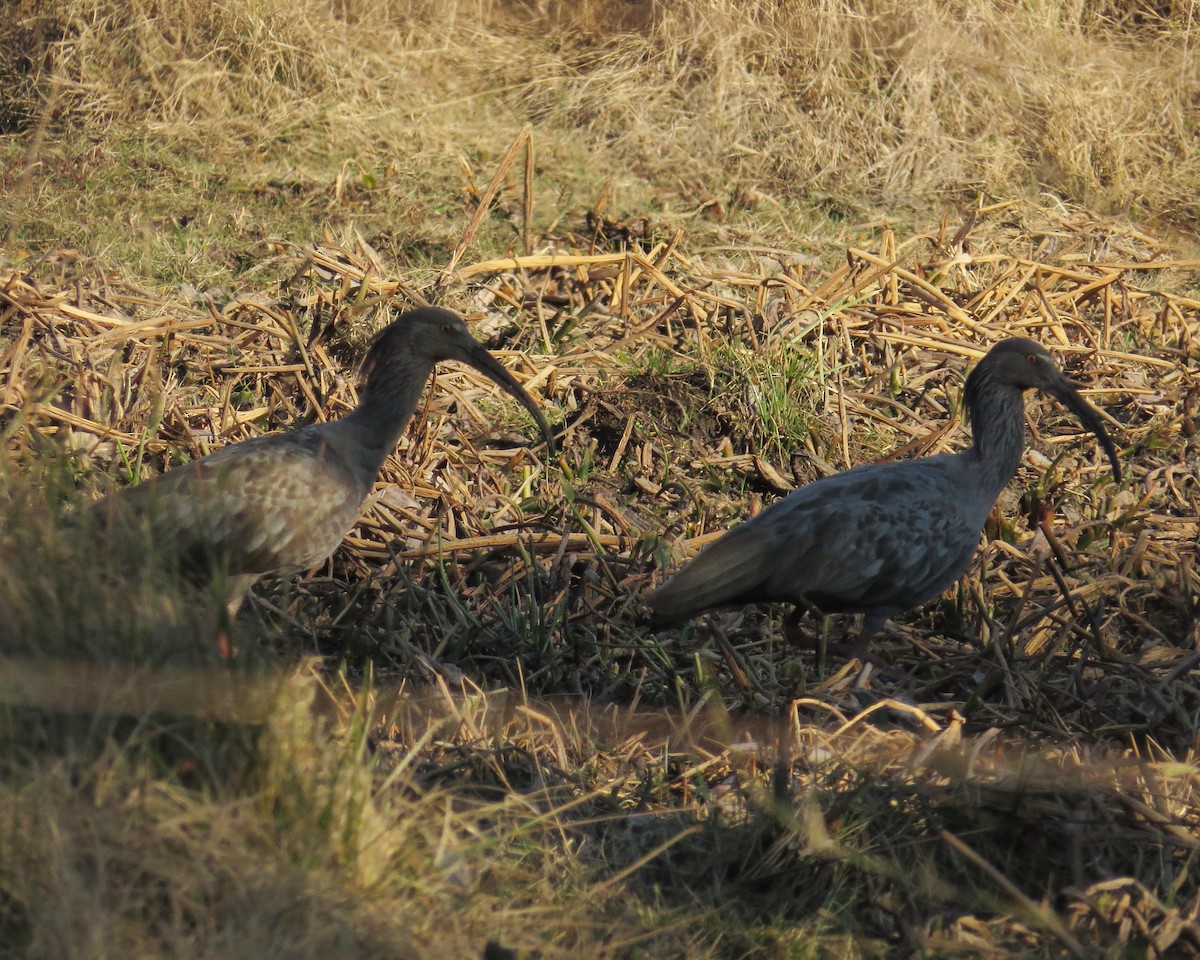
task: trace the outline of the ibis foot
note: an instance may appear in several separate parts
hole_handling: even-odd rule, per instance
[[[864,665],[869,663],[878,669],[888,669],[888,664],[869,650],[869,644],[882,629],[882,623],[878,618],[864,617],[864,622],[855,639],[829,645],[826,651],[826,656],[846,660],[857,659]],[[801,629],[801,621],[807,610],[798,604],[783,620],[782,631],[785,641],[791,646],[808,649],[820,654],[820,637],[813,637]]]
[[[223,662],[228,662],[234,659],[238,652],[238,648],[231,643],[228,632],[222,628],[217,635],[216,646],[218,658]]]
[[[828,654],[841,660],[849,661],[856,659],[865,666],[869,664],[878,672],[885,673],[894,673],[894,667],[869,649],[869,642],[873,635],[864,637],[861,635],[854,640],[834,645],[829,648]]]

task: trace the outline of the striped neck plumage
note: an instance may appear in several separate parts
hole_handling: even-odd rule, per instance
[[[997,494],[1011,480],[1019,466],[1025,445],[1023,391],[1011,383],[1001,381],[986,358],[969,374],[963,398],[971,420],[973,444],[970,452],[979,462],[982,473],[980,489]]]

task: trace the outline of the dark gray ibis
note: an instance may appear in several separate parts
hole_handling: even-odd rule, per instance
[[[353,525],[386,457],[393,451],[437,362],[455,359],[485,374],[520,402],[537,423],[548,444],[553,445],[551,430],[536,404],[511,374],[473,337],[460,317],[442,308],[422,307],[402,314],[373,339],[362,366],[364,384],[358,406],[344,418],[238,442],[96,503],[100,521],[109,530],[136,523],[148,528],[155,549],[174,551],[191,579],[206,582],[220,575],[230,611],[235,612],[246,590],[262,575],[303,572],[330,556]]]
[[[1040,344],[1025,338],[1009,338],[993,346],[965,380],[964,401],[970,415],[974,444],[964,451],[913,460],[861,466],[805,485],[730,531],[702,551],[646,599],[658,623],[683,622],[710,608],[765,602],[789,602],[797,605],[784,624],[790,638],[806,608],[827,613],[863,613],[863,632],[847,652],[863,659],[869,642],[887,618],[938,596],[965,572],[979,544],[983,525],[998,495],[1015,474],[1024,449],[1024,390],[1043,390],[1063,403],[1098,439],[1110,461],[1114,479],[1121,478],[1117,451],[1098,414],[1082,397]]]

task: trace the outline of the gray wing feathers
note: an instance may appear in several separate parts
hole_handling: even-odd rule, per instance
[[[656,618],[665,621],[685,619],[700,611],[757,592],[770,574],[775,553],[773,537],[758,537],[752,522],[735,528],[705,549],[670,580],[647,598]]]
[[[963,463],[949,455],[898,464],[862,467],[801,488],[714,543],[647,599],[659,620],[684,619],[713,606],[761,601],[809,602],[829,612],[893,613],[916,605],[941,592],[964,572],[979,541],[979,532],[991,503],[963,496]]]

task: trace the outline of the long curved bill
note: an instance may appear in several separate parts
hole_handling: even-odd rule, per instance
[[[1111,464],[1114,481],[1120,481],[1121,471],[1117,448],[1105,429],[1099,413],[1080,395],[1074,386],[1065,380],[1050,388],[1049,392],[1073,413],[1085,427],[1097,437]]]
[[[472,345],[462,344],[457,354],[456,359],[473,367],[490,378],[522,404],[537,424],[545,439],[550,457],[555,455],[555,444],[552,430],[534,400],[500,362],[482,345],[476,343]]]

